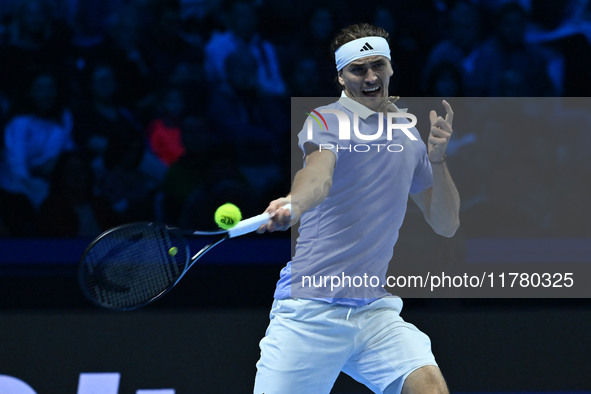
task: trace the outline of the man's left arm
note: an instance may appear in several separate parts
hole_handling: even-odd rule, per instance
[[[460,200],[459,195],[446,164],[445,154],[449,140],[453,132],[453,111],[450,105],[444,99],[443,104],[446,111],[446,117],[437,116],[435,111],[430,111],[430,119],[431,127],[427,145],[429,159],[432,163],[433,179],[433,186],[423,191],[410,196],[422,211],[426,220],[437,234],[447,237],[453,237],[459,226],[459,216]]]

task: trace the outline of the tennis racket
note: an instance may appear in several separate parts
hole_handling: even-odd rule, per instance
[[[253,232],[270,219],[268,212],[241,221],[231,229],[212,232],[185,230],[153,222],[141,222],[126,224],[106,231],[93,240],[82,255],[79,267],[79,282],[85,296],[96,305],[111,310],[127,311],[140,308],[160,298],[173,288],[193,265],[210,250],[225,240]],[[199,237],[207,239],[208,243],[192,256],[185,236]],[[289,203],[282,209],[292,209]]]

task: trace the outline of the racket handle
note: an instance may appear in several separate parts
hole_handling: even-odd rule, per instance
[[[265,212],[256,216],[240,221],[236,226],[228,230],[228,237],[232,238],[256,231],[260,226],[268,222],[270,218],[269,214]],[[287,204],[279,209],[289,209],[291,212],[291,204]]]

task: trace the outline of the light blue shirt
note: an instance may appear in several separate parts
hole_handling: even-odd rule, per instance
[[[376,299],[390,295],[384,287],[386,274],[406,211],[409,193],[417,193],[432,186],[432,172],[425,145],[415,127],[408,128],[415,141],[398,129],[393,129],[391,141],[387,139],[386,126],[387,120],[383,113],[377,113],[347,97],[341,97],[337,102],[317,109],[327,123],[328,130],[314,122],[307,122],[298,136],[301,150],[307,142],[333,152],[336,157],[332,186],[326,199],[316,207],[303,214],[300,221],[299,234],[294,257],[282,271],[274,296],[278,299],[291,298],[304,298],[321,299],[328,302],[356,306],[364,305]],[[322,112],[326,110],[339,110],[347,115],[353,129],[354,113],[358,114],[358,134],[351,131],[349,140],[339,138],[339,125],[335,114]],[[383,131],[379,139],[368,141],[367,136],[376,135],[381,117]],[[398,124],[408,124],[408,118],[397,119]],[[400,112],[393,104],[389,110]]]

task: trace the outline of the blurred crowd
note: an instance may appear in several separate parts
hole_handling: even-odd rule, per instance
[[[182,226],[212,228],[212,211],[229,200],[242,208],[245,217],[259,213],[271,199],[288,192],[290,181],[290,97],[338,95],[330,40],[343,25],[365,21],[383,27],[390,32],[394,73],[390,93],[406,97],[586,97],[591,83],[591,7],[588,1],[393,0],[384,2],[263,0],[3,0],[0,9],[0,236],[91,237],[114,225],[131,221],[156,220]],[[459,130],[449,155],[453,173],[464,202],[463,212],[470,233],[495,236],[516,232],[513,223],[520,224],[520,235],[591,235],[590,215],[580,211],[589,196],[591,168],[584,152],[587,134],[572,131],[563,135],[581,143],[557,144],[559,130],[539,132],[531,129],[514,139],[485,121],[479,130]],[[578,108],[572,128],[590,124],[585,108]],[[509,138],[517,143],[512,150],[501,149]]]

